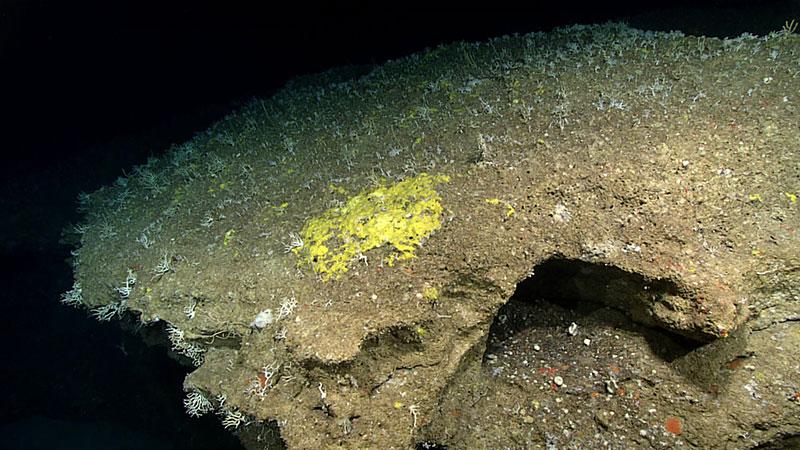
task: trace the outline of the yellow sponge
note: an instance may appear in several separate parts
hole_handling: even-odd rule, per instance
[[[327,210],[321,217],[309,219],[301,233],[303,245],[292,250],[301,257],[298,266],[308,264],[326,280],[346,272],[349,261],[364,257],[365,252],[389,243],[399,252],[386,257],[385,261],[391,266],[395,260],[404,260],[415,257],[414,252],[417,246],[435,230],[440,227],[441,199],[434,187],[440,183],[449,181],[449,176],[421,173],[415,177],[387,186],[383,186],[371,191],[364,191],[348,199],[345,205]]]

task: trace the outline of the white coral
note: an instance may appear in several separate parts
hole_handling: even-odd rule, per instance
[[[280,300],[280,308],[278,316],[278,319],[282,319],[290,316],[297,304],[296,298],[292,297],[289,298],[285,297]]]
[[[246,422],[246,415],[239,410],[235,409],[223,408],[224,417],[221,422],[225,429],[233,429],[238,428],[241,424]]]
[[[192,342],[187,341],[185,337],[185,332],[179,328],[171,324],[167,324],[167,330],[168,336],[172,344],[172,350],[173,350],[191,359],[195,366],[200,366],[203,361],[206,349],[202,345]]]
[[[68,305],[75,306],[79,306],[83,304],[82,288],[79,282],[75,282],[72,289],[62,294],[61,299],[61,303]]]
[[[194,389],[190,392],[189,392],[183,402],[185,409],[190,416],[199,417],[213,410],[214,409],[212,404],[198,389]]]

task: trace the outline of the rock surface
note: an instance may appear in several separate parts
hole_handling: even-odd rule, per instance
[[[377,67],[334,71],[294,82],[270,100],[257,100],[111,186],[80,197],[87,219],[74,230],[82,239],[74,260],[76,284],[63,301],[86,307],[101,321],[129,312],[169,336],[175,354],[198,366],[186,377],[187,410],[195,415],[215,411],[248,447],[329,448],[641,448],[753,448],[800,435],[799,301],[800,270],[797,197],[800,193],[800,37],[785,30],[763,38],[747,35],[727,40],[640,31],[618,24],[575,27],[475,44],[451,44]]]

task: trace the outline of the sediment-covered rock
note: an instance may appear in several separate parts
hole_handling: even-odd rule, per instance
[[[86,220],[74,228],[81,241],[74,253],[75,285],[63,301],[87,307],[100,321],[130,313],[147,326],[162,326],[175,352],[197,366],[186,378],[187,408],[193,415],[213,411],[252,448],[269,437],[291,448],[411,448],[436,444],[457,448],[560,445],[661,448],[681,442],[698,447],[747,448],[800,433],[796,330],[800,276],[797,197],[800,193],[800,64],[798,35],[788,31],[725,40],[640,31],[618,24],[574,27],[475,44],[453,43],[376,67],[327,73],[294,82],[270,99],[257,100],[101,190],[80,196]],[[529,279],[535,279],[529,300],[505,338],[528,330],[531,346],[515,349],[515,379],[502,379],[485,354],[490,328],[504,325],[510,297]],[[645,336],[661,336],[683,350],[659,353],[655,340],[646,364],[626,363],[648,353]],[[579,328],[567,334],[558,319],[569,315]],[[622,364],[616,357],[639,349]]]

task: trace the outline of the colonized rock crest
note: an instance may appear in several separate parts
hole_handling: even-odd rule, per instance
[[[800,43],[792,30],[726,40],[641,31],[612,23],[599,26],[578,26],[475,44],[454,43],[376,67],[347,68],[297,80],[272,98],[254,101],[188,141],[134,169],[133,175],[79,198],[86,220],[73,229],[81,241],[74,253],[75,286],[64,297],[64,303],[88,308],[101,321],[125,315],[170,335],[176,356],[200,365],[184,381],[191,414],[215,410],[249,448],[263,448],[266,426],[289,448],[423,448],[437,443],[453,448],[520,446],[638,447],[690,445],[708,448],[749,448],[800,432],[797,362],[800,270],[798,234]],[[496,354],[485,353],[491,329],[501,350],[513,321],[536,344]],[[568,314],[576,326],[557,322]],[[641,336],[651,335],[652,354]],[[558,347],[575,337],[577,347]],[[605,339],[617,354],[598,346]]]

